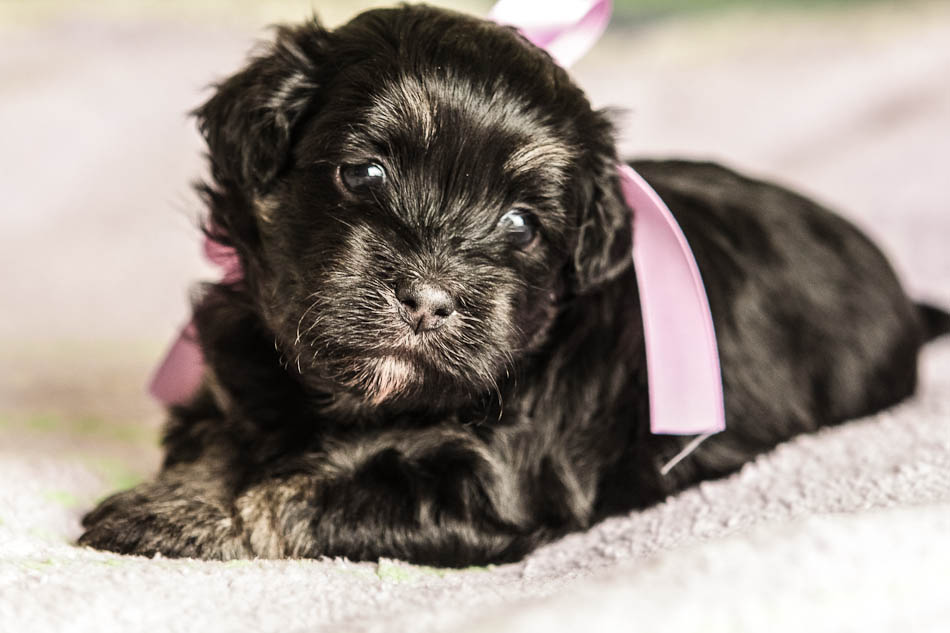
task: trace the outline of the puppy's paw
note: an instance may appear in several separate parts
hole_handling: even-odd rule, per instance
[[[249,556],[242,544],[235,521],[221,504],[207,501],[176,488],[154,484],[144,484],[135,488],[112,495],[84,517],[82,523],[86,530],[78,540],[79,545],[126,554],[153,556],[157,554],[177,558],[186,557],[222,560]]]

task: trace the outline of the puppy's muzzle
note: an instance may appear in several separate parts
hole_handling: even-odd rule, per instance
[[[440,286],[427,280],[401,283],[396,290],[396,295],[402,307],[402,315],[415,334],[439,329],[456,312],[456,301],[450,293]]]

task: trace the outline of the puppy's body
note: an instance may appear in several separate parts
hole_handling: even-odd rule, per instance
[[[540,544],[609,515],[647,505],[702,479],[721,476],[790,436],[882,409],[913,392],[919,346],[950,325],[943,313],[921,310],[908,300],[883,256],[853,226],[798,195],[706,163],[634,162],[672,210],[693,248],[709,294],[722,360],[728,430],[710,438],[665,476],[659,469],[691,439],[650,435],[641,319],[630,255],[632,216],[618,192],[610,127],[550,60],[506,29],[422,6],[367,13],[332,34],[312,24],[281,32],[274,50],[225,83],[198,115],[210,146],[215,184],[207,190],[212,221],[240,253],[246,277],[240,284],[208,286],[196,305],[195,318],[209,371],[194,401],[171,411],[163,469],[155,481],[109,498],[86,517],[82,543],[120,552],[213,558],[309,556],[392,557],[447,566],[513,560]],[[402,292],[422,283],[451,298],[453,311],[427,330]],[[387,178],[372,190],[341,184],[341,168],[368,158],[385,168]],[[530,243],[503,221],[508,208],[537,223],[538,233]]]

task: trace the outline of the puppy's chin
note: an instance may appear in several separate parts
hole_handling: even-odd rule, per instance
[[[484,400],[485,394],[497,392],[496,379],[462,378],[444,370],[416,355],[394,352],[348,359],[313,367],[301,377],[317,391],[329,395],[329,406],[336,414],[359,416],[371,414],[376,410],[399,411],[434,411],[465,406]]]
[[[402,395],[413,386],[414,379],[418,380],[420,371],[413,363],[405,359],[394,356],[385,356],[380,358],[370,360],[359,381],[352,386],[363,391],[365,400],[374,405],[379,405],[390,399]]]

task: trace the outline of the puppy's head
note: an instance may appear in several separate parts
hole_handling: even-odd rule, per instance
[[[196,115],[209,147],[214,181],[211,222],[237,246],[256,305],[284,354],[307,381],[325,390],[349,393],[367,405],[453,406],[493,389],[527,355],[540,350],[565,298],[590,291],[629,262],[629,213],[619,198],[611,126],[551,58],[507,27],[424,6],[367,12],[332,32],[314,22],[278,30],[276,41],[266,52],[223,83]]]

